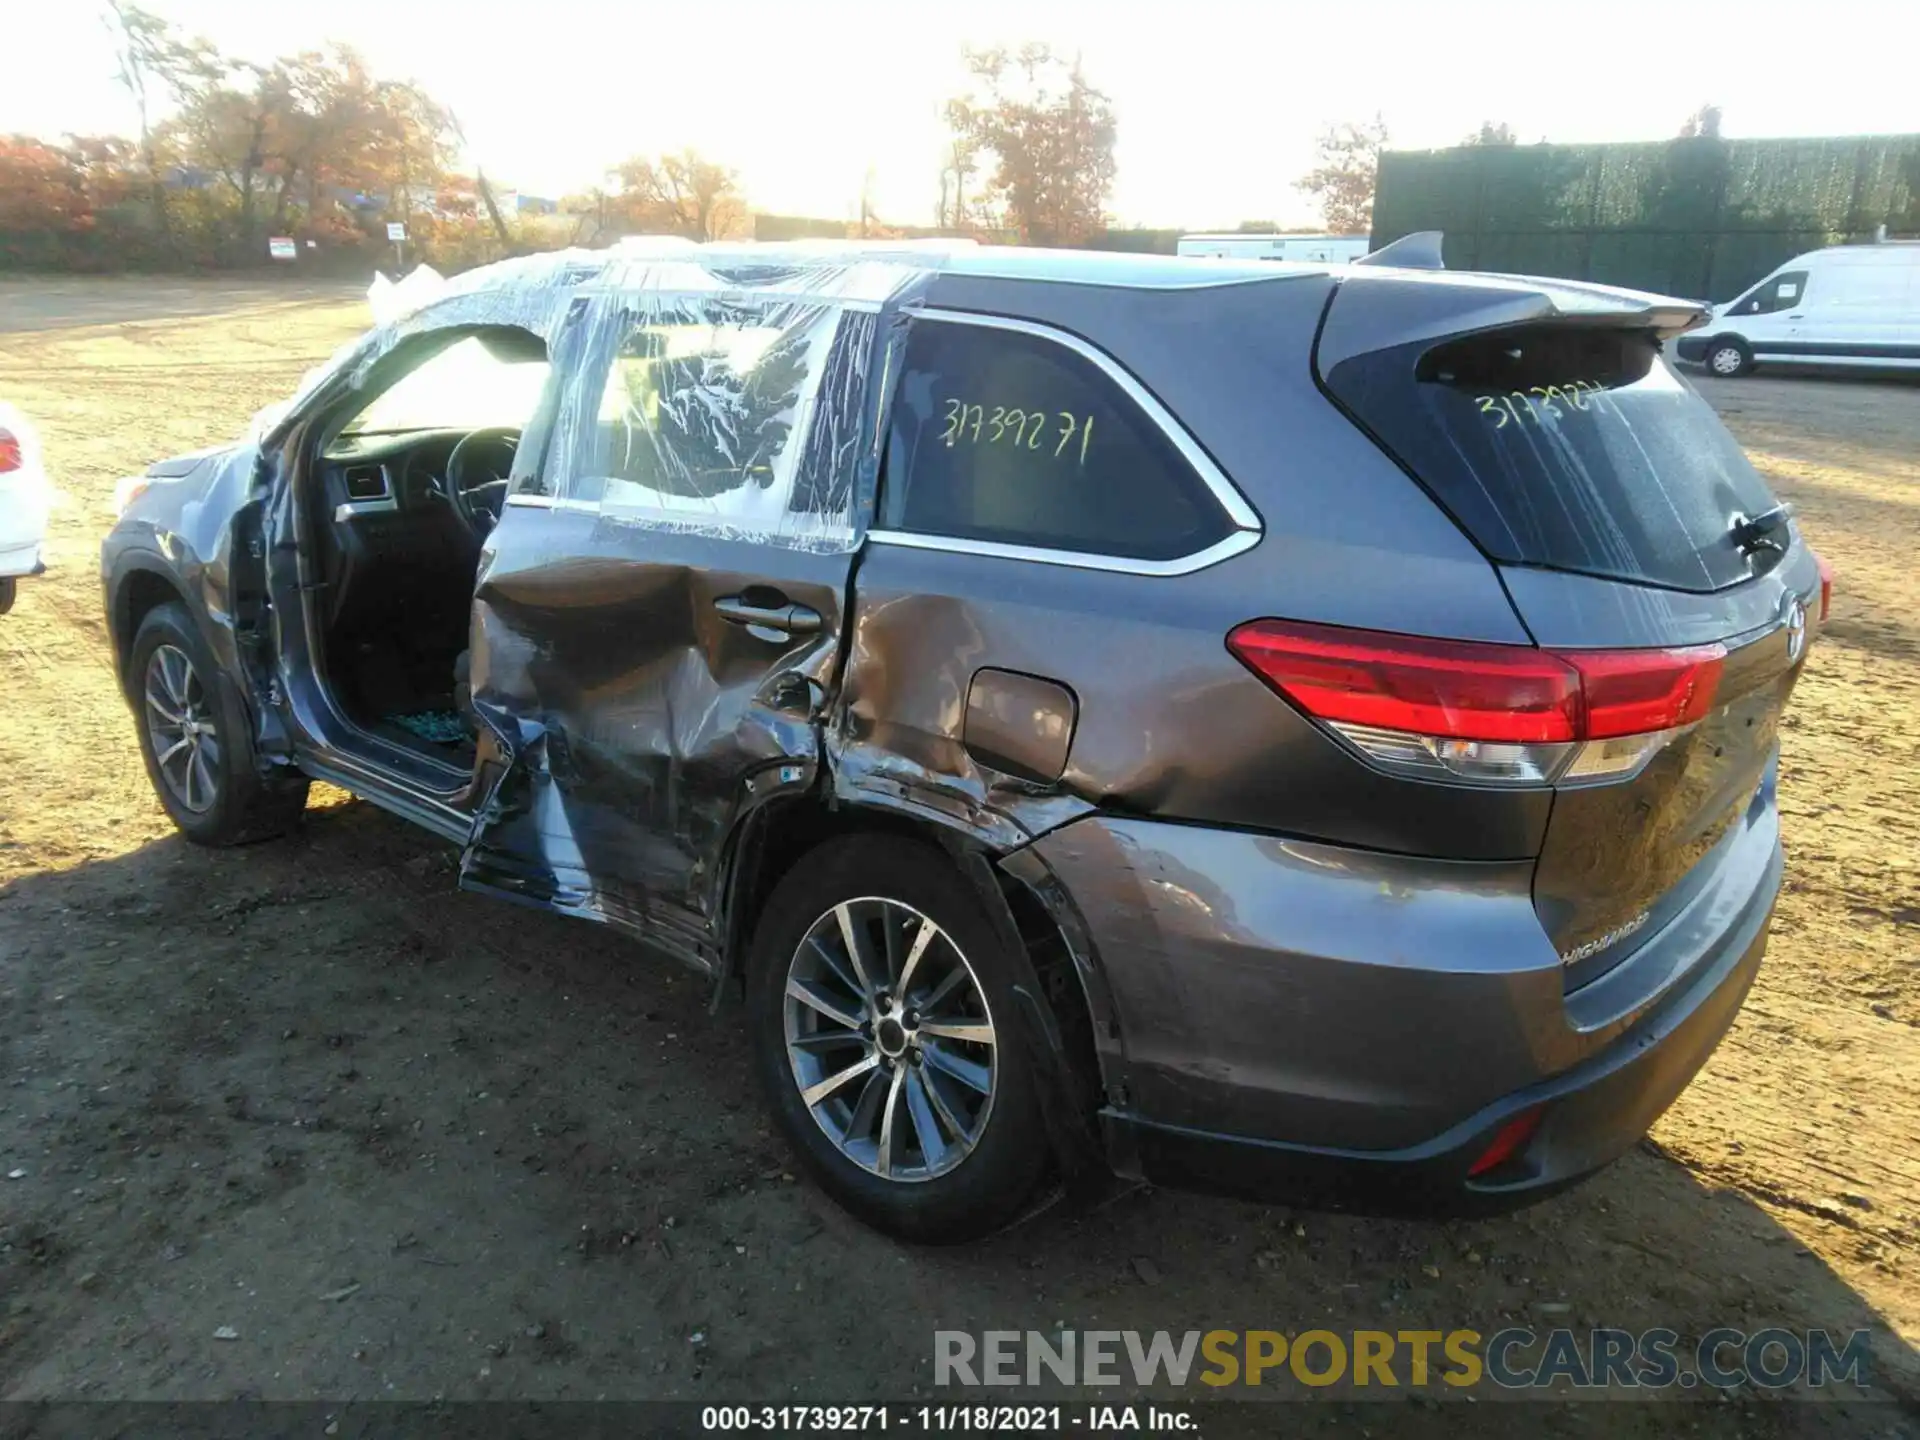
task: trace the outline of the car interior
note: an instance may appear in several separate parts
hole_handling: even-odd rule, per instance
[[[423,345],[424,357],[369,398],[360,396],[322,430],[305,488],[319,586],[312,598],[319,667],[339,709],[366,734],[462,769],[473,765],[476,724],[468,702],[467,675],[470,611],[481,547],[500,515],[520,435],[537,407],[550,370],[542,339],[516,327],[484,327]]]

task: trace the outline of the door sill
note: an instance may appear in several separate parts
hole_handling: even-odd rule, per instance
[[[330,783],[460,845],[467,843],[472,823],[464,789],[434,793],[411,784],[386,768],[334,750],[321,752],[302,746],[295,751],[298,768],[311,778]]]

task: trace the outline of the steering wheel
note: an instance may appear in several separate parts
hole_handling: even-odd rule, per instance
[[[519,427],[493,427],[472,431],[457,443],[447,458],[442,492],[465,529],[477,541],[482,541],[499,520],[520,435]]]

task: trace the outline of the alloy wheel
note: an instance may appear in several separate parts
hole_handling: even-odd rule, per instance
[[[990,1118],[996,1088],[998,1038],[981,984],[962,950],[934,920],[902,901],[868,896],[841,902],[815,920],[788,963],[783,1023],[791,1075],[808,1110],[839,1152],[862,1169],[888,1180],[919,1183],[949,1173],[976,1148]]]
[[[217,729],[208,695],[187,654],[172,644],[161,644],[149,655],[144,678],[145,717],[157,770],[172,797],[191,813],[205,813],[217,800],[220,751]]]

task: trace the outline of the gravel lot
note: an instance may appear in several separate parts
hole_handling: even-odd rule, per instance
[[[737,1014],[708,1015],[703,984],[599,929],[460,894],[448,848],[342,793],[319,788],[300,834],[243,851],[201,852],[177,840],[151,796],[108,665],[95,564],[115,478],[159,456],[226,438],[367,320],[359,302],[242,284],[0,281],[0,394],[39,419],[62,504],[44,577],[0,624],[0,1174],[0,1250],[0,1398],[621,1398],[857,1400],[929,1394],[934,1328],[1500,1328],[1504,1323],[1873,1330],[1882,1401],[1503,1408],[1515,1433],[1905,1434],[1920,1417],[1920,632],[1920,385],[1769,377],[1701,383],[1841,573],[1837,615],[1786,720],[1783,796],[1791,864],[1768,962],[1734,1034],[1644,1148],[1576,1192],[1505,1220],[1441,1226],[1346,1219],[1142,1190],[1087,1214],[1056,1211],[966,1251],[914,1251],[868,1234],[795,1179],[751,1092]],[[1288,1426],[1346,1434],[1409,1417],[1374,1403],[1290,1408]]]

